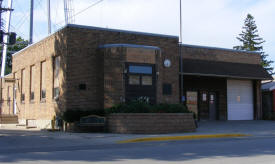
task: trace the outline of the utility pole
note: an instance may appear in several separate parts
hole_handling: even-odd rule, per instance
[[[73,0],[64,0],[64,11],[65,21],[65,25],[72,23],[74,23],[74,16],[73,11],[74,13],[73,6]]]
[[[30,24],[29,39],[29,44],[32,44],[33,42],[33,0],[30,0]]]
[[[0,0],[0,9],[1,7],[0,14],[0,30],[2,30],[2,1],[4,0]],[[2,39],[2,38],[1,37],[1,39]]]
[[[51,2],[50,1],[52,0],[48,0],[47,6],[48,8],[48,33],[50,36],[51,32]]]
[[[183,63],[182,48],[182,1],[180,0],[180,32],[179,43],[179,47],[180,63],[180,91],[181,95],[180,93],[181,97],[180,98],[181,102],[184,102],[186,98],[184,98],[183,80]]]
[[[4,42],[3,47],[2,58],[1,73],[1,77],[4,77],[5,73],[6,60],[7,52],[7,44],[4,43],[8,43],[8,35],[4,35]],[[8,33],[9,33],[10,29],[10,21],[11,17],[12,5],[12,0],[9,0],[8,3],[8,9],[6,9],[7,13],[6,15],[6,19],[5,32]]]
[[[68,23],[68,11],[67,0],[64,0],[64,11],[65,21],[65,25],[69,24]]]

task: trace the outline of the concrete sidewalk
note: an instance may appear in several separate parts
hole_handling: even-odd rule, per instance
[[[84,146],[90,146],[107,145],[116,144],[121,141],[139,138],[156,137],[186,136],[194,135],[217,134],[237,134],[252,135],[252,137],[261,137],[266,136],[271,137],[275,137],[275,121],[201,121],[198,128],[196,132],[188,133],[166,134],[154,134],[150,135],[136,134],[122,134],[100,133],[72,133],[56,132],[42,131],[35,129],[20,129],[5,127],[0,127],[0,151],[6,149],[31,148],[52,147]]]
[[[237,133],[248,134],[256,136],[275,136],[275,121],[255,120],[251,121],[203,121],[199,122],[199,126],[196,133],[203,134],[228,133]]]

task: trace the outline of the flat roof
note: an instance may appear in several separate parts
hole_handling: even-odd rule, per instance
[[[103,45],[100,45],[99,48],[106,48],[119,47],[123,47],[138,48],[153,49],[160,50],[160,48],[155,46],[147,46],[143,45],[129,44],[107,44]]]
[[[104,31],[119,32],[133,34],[142,35],[153,36],[160,37],[175,38],[179,38],[178,36],[170,35],[160,34],[152,33],[142,32],[134,31],[124,30],[118,29],[106,28],[91,26],[81,25],[73,24],[69,24],[66,26],[71,27],[81,28],[88,29],[99,30]]]
[[[196,48],[201,48],[205,49],[218,50],[228,51],[235,52],[249,53],[256,54],[260,54],[260,52],[254,51],[238,50],[226,48],[213,47],[205,46],[197,45],[181,44],[181,45],[185,47]]]
[[[18,54],[26,49],[31,47],[46,39],[51,36],[62,30],[67,27],[81,28],[86,29],[98,30],[105,31],[119,32],[133,34],[142,35],[153,36],[160,37],[173,38],[177,39],[179,37],[177,36],[161,34],[151,33],[142,32],[132,31],[116,29],[106,28],[91,26],[82,25],[72,24],[67,24],[59,29],[55,32],[49,35],[34,43],[13,54],[11,55],[14,56]]]

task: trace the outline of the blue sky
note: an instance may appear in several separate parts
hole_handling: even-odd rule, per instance
[[[254,16],[257,24],[260,36],[265,39],[264,50],[269,54],[269,58],[275,61],[275,1],[273,0],[191,0],[182,0],[183,22],[183,43],[188,44],[227,48],[231,48],[239,43],[235,37],[241,32],[244,20],[247,14],[250,13]],[[95,26],[137,31],[175,35],[179,35],[179,0],[104,0],[104,1],[80,14],[75,17],[75,24]],[[13,5],[15,10],[12,15],[12,30],[16,32],[21,36],[28,40],[29,32],[29,0],[14,0]],[[34,23],[34,41],[38,41],[47,36],[47,15],[46,4],[47,0],[35,0]],[[55,32],[64,25],[63,0],[52,0],[52,9],[51,13],[52,19],[52,28]],[[73,5],[74,13],[77,13],[99,0],[73,0]]]

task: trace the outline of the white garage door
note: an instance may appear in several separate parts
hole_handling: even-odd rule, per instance
[[[240,80],[227,80],[227,94],[228,114],[228,120],[253,120],[253,88],[252,81]]]

